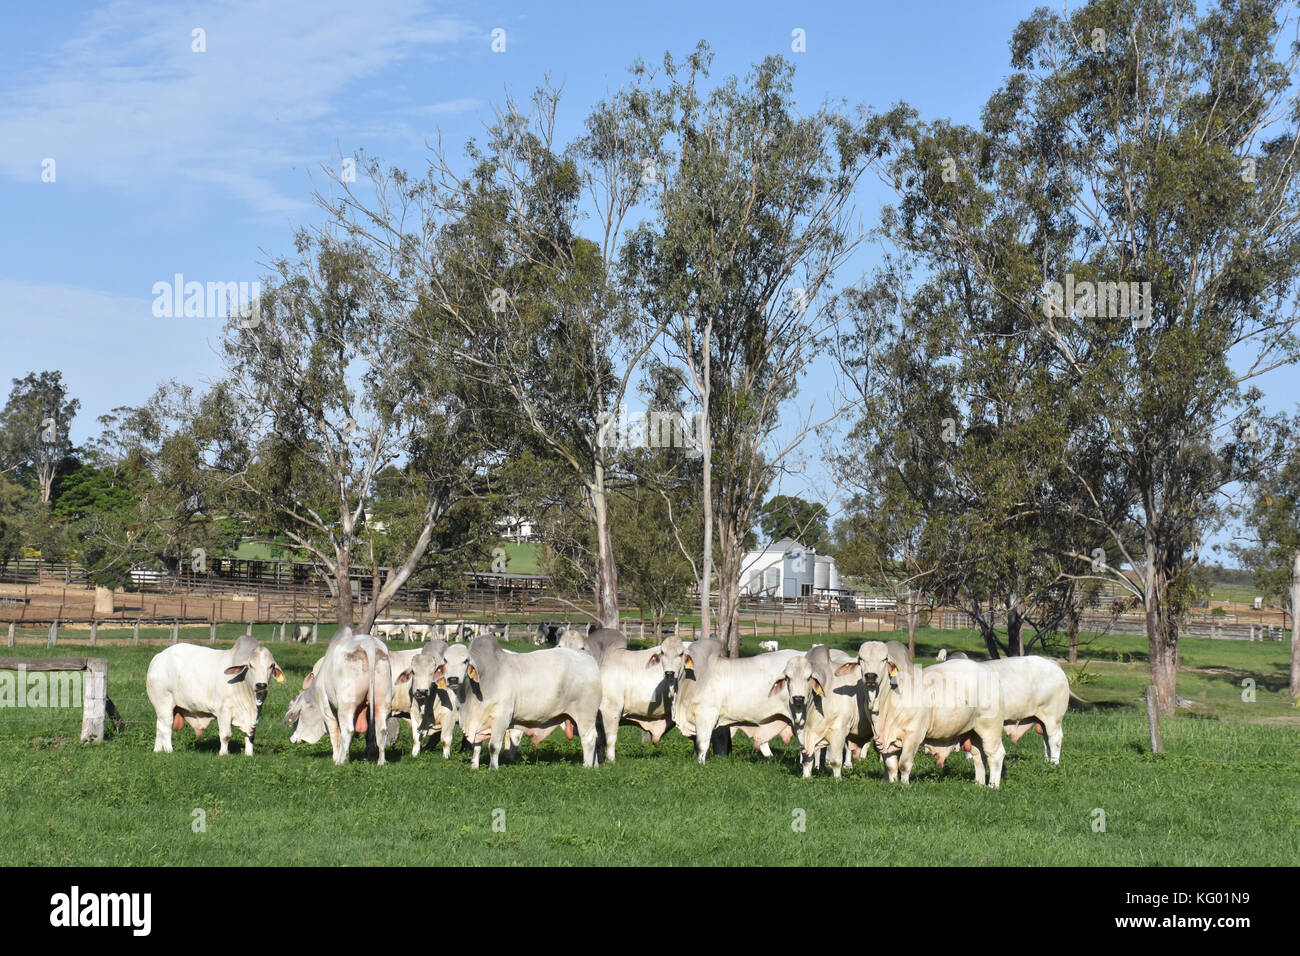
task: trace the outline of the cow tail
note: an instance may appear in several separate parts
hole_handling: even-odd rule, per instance
[[[367,652],[369,664],[369,672],[368,713],[370,726],[374,728],[375,718],[375,676],[376,658],[374,645],[367,645]],[[378,738],[377,727],[374,732],[376,741]]]

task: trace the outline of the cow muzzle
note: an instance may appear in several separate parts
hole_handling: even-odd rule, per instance
[[[449,687],[453,688],[457,688],[460,682],[458,677],[451,676],[446,678],[446,681]]]
[[[426,689],[422,689],[414,691],[413,696],[416,700],[424,700],[428,698],[430,692]]]
[[[806,706],[806,697],[802,696],[795,696],[791,698],[792,707],[803,708]]]

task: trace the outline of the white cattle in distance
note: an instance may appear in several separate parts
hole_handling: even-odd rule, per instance
[[[313,625],[294,625],[292,636],[293,641],[299,643],[309,643],[313,634]]]
[[[780,649],[777,641],[773,640],[769,640],[760,642],[759,646],[761,650],[768,652],[774,652]]]
[[[293,728],[290,739],[294,743],[316,743],[327,731],[330,736],[335,764],[345,764],[354,733],[365,733],[368,756],[377,753],[377,764],[384,765],[390,702],[392,698],[392,677],[389,653],[385,644],[373,635],[355,635],[345,626],[331,640],[324,657],[318,660],[303,684],[303,689],[292,701],[283,722]]]
[[[561,725],[570,739],[576,733],[582,744],[584,767],[596,766],[597,718],[601,700],[600,670],[589,654],[564,648],[554,648],[516,655],[502,649],[494,637],[483,636],[471,641],[464,679],[467,684],[462,695],[460,721],[463,734],[473,747],[472,768],[478,768],[482,741],[489,740],[490,769],[498,769],[499,757],[511,729],[523,730],[536,744]]]
[[[1002,740],[1002,698],[997,672],[971,660],[951,660],[926,668],[914,667],[901,644],[874,641],[861,644],[856,662],[840,665],[836,674],[847,677],[856,667],[867,692],[874,744],[883,761],[887,780],[908,783],[916,753],[922,745],[977,747],[980,757],[974,761],[977,784],[999,787],[1004,756]]]
[[[221,755],[227,755],[232,726],[245,734],[245,755],[252,755],[256,730],[271,678],[283,684],[284,676],[270,651],[245,634],[227,651],[185,643],[169,646],[152,658],[146,673],[146,692],[156,711],[156,734],[154,752],[172,753],[172,734],[188,722],[198,739],[213,719],[217,720]]]
[[[744,731],[752,737],[755,747],[765,756],[772,756],[767,742],[779,735],[787,744],[793,735],[792,717],[786,696],[769,693],[790,659],[801,654],[795,650],[778,651],[747,658],[728,658],[722,655],[720,641],[698,641],[685,655],[684,668],[689,679],[683,681],[674,710],[674,720],[683,735],[694,737],[698,763],[705,764],[713,730],[721,727]]]

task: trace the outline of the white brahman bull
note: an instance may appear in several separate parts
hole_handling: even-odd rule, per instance
[[[677,637],[670,637],[661,645],[645,650],[633,651],[623,647],[607,647],[598,662],[602,689],[600,715],[604,741],[604,762],[615,762],[618,727],[623,723],[639,726],[650,735],[651,742],[657,744],[672,725],[672,707],[675,689],[684,665],[685,649]]]
[[[803,756],[803,776],[810,777],[816,754],[824,749],[834,777],[840,779],[842,770],[853,766],[848,753],[850,743],[856,752],[871,741],[871,724],[866,691],[858,671],[852,667],[853,659],[846,654],[818,645],[805,654],[789,659],[781,677],[771,688],[771,694],[785,693]],[[843,666],[843,675],[837,672]]]
[[[971,660],[952,660],[925,669],[911,665],[904,650],[891,652],[884,643],[875,641],[862,644],[856,661],[836,669],[838,674],[846,676],[858,668],[866,690],[875,746],[883,761],[887,780],[908,783],[916,753],[922,745],[977,747],[980,756],[975,761],[976,783],[999,787],[1003,762],[1001,689],[997,672]]]
[[[185,643],[171,645],[153,657],[146,673],[146,692],[156,711],[156,734],[154,752],[172,753],[172,733],[187,723],[194,729],[197,740],[213,719],[217,720],[221,755],[227,755],[232,726],[245,734],[245,755],[252,755],[256,730],[271,678],[283,684],[284,676],[269,650],[249,636],[241,636],[228,651]]]
[[[778,736],[787,743],[793,735],[793,724],[788,702],[783,695],[774,695],[769,692],[791,658],[801,655],[797,650],[778,651],[747,658],[727,658],[720,653],[720,642],[697,642],[685,656],[685,671],[694,678],[683,681],[674,710],[674,720],[683,735],[694,737],[698,763],[704,765],[714,729],[742,730],[752,737],[755,747],[765,756],[772,756],[767,742]],[[719,649],[700,647],[707,644],[717,644]]]
[[[600,668],[588,653],[557,647],[518,655],[504,650],[491,635],[476,638],[470,645],[461,704],[460,722],[463,734],[473,747],[472,768],[478,768],[482,741],[489,740],[490,769],[498,769],[499,756],[512,729],[522,730],[537,744],[561,725],[570,739],[575,733],[581,741],[584,767],[596,766],[597,719],[601,700]]]
[[[345,627],[331,641],[325,656],[318,660],[303,684],[303,689],[291,703],[283,722],[293,728],[290,739],[294,743],[315,743],[328,731],[332,744],[334,764],[345,764],[354,732],[366,734],[367,755],[377,752],[377,764],[384,765],[390,702],[392,698],[392,678],[389,654],[383,642],[371,635],[354,635]]]
[[[1032,728],[1043,736],[1046,762],[1059,764],[1061,746],[1063,741],[1063,718],[1068,708],[1070,692],[1068,679],[1063,670],[1056,662],[1037,656],[1015,656],[982,663],[998,674],[1001,687],[1003,714],[1003,730],[1015,743]],[[940,769],[956,746],[941,747],[927,745],[925,749],[934,756]],[[957,659],[958,652],[948,656],[949,660]]]
[[[435,638],[419,650],[391,651],[389,655],[393,679],[390,718],[406,717],[412,732],[412,756],[418,756],[421,749],[421,737],[435,733],[435,715],[437,695],[437,668],[445,666],[446,643]]]

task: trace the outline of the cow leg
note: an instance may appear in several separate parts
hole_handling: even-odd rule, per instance
[[[355,730],[355,716],[352,708],[346,708],[343,712],[339,714],[337,719],[338,727],[338,747],[334,758],[335,764],[343,765],[347,760]]]
[[[695,738],[698,763],[702,766],[706,763],[709,744],[714,735],[714,729],[719,715],[712,711],[701,710],[697,712],[695,725],[696,733]]]
[[[494,725],[489,742],[489,768],[496,771],[499,767],[499,758],[509,727],[509,721],[499,718]]]
[[[1063,731],[1060,721],[1048,725],[1045,721],[1044,743],[1046,758],[1052,765],[1059,765],[1063,735]]]
[[[412,713],[408,718],[413,740],[412,747],[412,758],[419,755],[421,745],[420,736],[420,720],[417,707],[413,704]]]
[[[837,779],[841,778],[845,749],[843,735],[833,731],[829,737],[827,752],[827,761],[831,768],[833,776]]]
[[[806,779],[811,778],[815,762],[815,757],[804,754],[801,751],[800,756],[802,768],[802,777]]]
[[[884,767],[886,781],[893,782],[899,778],[899,758],[900,756],[898,752],[893,752],[886,754],[881,754],[882,763]]]
[[[583,753],[583,767],[597,767],[596,754],[597,732],[595,721],[585,727],[578,725],[578,734],[581,742]],[[613,725],[614,733],[607,735],[607,759],[612,763],[614,759],[613,741],[617,736],[618,724],[616,720]]]
[[[853,767],[853,759],[851,747],[847,742],[844,747],[843,768],[846,771],[851,771]]]
[[[156,752],[172,753],[173,709],[172,701],[169,696],[162,704],[155,704],[156,712],[156,732],[154,750]]]
[[[217,717],[220,746],[219,751],[219,755],[229,755],[229,742],[232,732],[232,722],[230,713],[223,707],[219,709]]]
[[[603,733],[604,753],[602,762],[613,763],[616,759],[616,748],[621,712],[621,708],[615,703],[602,706],[599,714],[600,728]]]
[[[472,750],[471,769],[475,770],[479,769],[481,747],[481,743],[474,743],[472,746]]]
[[[246,756],[252,756],[254,751],[255,726],[254,728],[247,731],[245,733],[244,751]]]
[[[918,738],[915,742],[909,745],[906,741],[898,758],[899,778],[904,785],[910,784],[910,773],[921,742]]]

